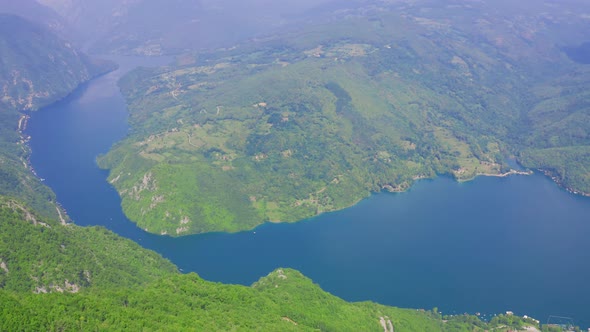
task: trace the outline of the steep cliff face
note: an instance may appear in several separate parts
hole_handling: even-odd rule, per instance
[[[61,39],[45,28],[30,22],[18,16],[9,14],[0,14],[0,108],[15,110],[35,110],[64,97],[77,87],[81,83],[109,69],[109,65],[105,63],[93,62],[86,56],[78,51],[68,42]]]

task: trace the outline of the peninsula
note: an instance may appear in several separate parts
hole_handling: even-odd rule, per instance
[[[549,28],[542,10],[525,13],[517,7],[495,12],[492,4],[482,2],[457,5],[452,11],[442,4],[427,11],[403,3],[372,5],[380,9],[366,15],[364,6],[327,23],[303,27],[296,32],[282,33],[257,41],[244,42],[232,48],[182,55],[176,64],[165,68],[136,70],[119,81],[130,111],[131,134],[98,160],[100,166],[110,170],[109,182],[118,190],[126,216],[150,233],[175,236],[218,231],[233,232],[251,229],[264,222],[291,222],[350,206],[374,192],[406,190],[417,179],[445,174],[464,181],[479,175],[515,174],[504,161],[512,155],[526,168],[549,170],[558,182],[576,192],[590,192],[590,137],[585,104],[590,83],[587,66],[570,60],[559,46],[560,27]],[[572,20],[571,12],[555,10],[553,21]],[[489,28],[501,22],[512,22],[506,30]],[[526,14],[526,24],[519,20]]]

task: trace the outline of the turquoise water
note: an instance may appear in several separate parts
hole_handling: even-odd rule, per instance
[[[107,172],[97,168],[95,158],[127,134],[125,103],[116,86],[116,79],[136,64],[155,65],[164,60],[119,59],[121,70],[91,81],[65,100],[32,115],[27,131],[32,137],[32,164],[37,172],[55,192],[73,220],[80,225],[102,225],[166,256],[185,272],[194,271],[206,279],[230,283],[249,284],[278,267],[291,267],[300,270],[328,291],[347,300],[370,300],[395,306],[430,309],[437,306],[443,313],[499,313],[509,310],[545,321],[551,315],[572,317],[577,324],[590,327],[590,199],[568,193],[542,175],[495,178],[479,178],[467,183],[458,183],[448,178],[420,181],[406,193],[373,195],[352,208],[324,215],[294,224],[265,224],[252,231],[235,234],[216,233],[178,238],[162,237],[146,233],[127,220],[121,211],[119,198],[115,190],[106,182]]]

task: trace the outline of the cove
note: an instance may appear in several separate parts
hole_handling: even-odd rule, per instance
[[[80,226],[101,225],[167,257],[184,272],[196,272],[206,279],[228,283],[249,284],[278,267],[291,267],[299,270],[331,293],[351,301],[369,300],[394,306],[429,309],[437,306],[443,313],[499,313],[509,310],[521,315],[528,315],[545,322],[550,315],[571,317],[582,327],[590,327],[590,263],[590,199],[568,193],[540,174],[502,178],[482,177],[462,184],[445,177],[417,182],[408,192],[396,194],[377,194],[348,209],[323,215],[294,224],[265,224],[251,231],[234,234],[216,233],[176,238],[148,234],[126,219],[121,210],[119,194],[106,182],[107,172],[96,167],[96,156],[105,152],[128,132],[125,103],[116,85],[117,80],[126,72],[139,65],[163,65],[168,59],[114,58],[120,65],[119,70],[93,80],[81,87],[65,100],[32,114],[26,131],[31,137],[31,162],[38,175],[52,188],[72,219]]]

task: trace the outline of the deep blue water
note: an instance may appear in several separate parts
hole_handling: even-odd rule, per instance
[[[163,60],[119,59],[121,70],[93,80],[65,100],[32,115],[27,131],[32,137],[32,163],[37,172],[56,193],[59,200],[78,225],[102,225],[166,256],[185,272],[194,271],[206,279],[230,283],[249,284],[278,267],[295,267],[330,292],[347,300],[370,300],[395,306],[430,309],[437,306],[443,313],[499,313],[510,310],[546,321],[549,315],[572,317],[579,325],[590,326],[590,199],[568,193],[542,175],[501,178],[479,178],[467,183],[458,183],[446,177],[419,182],[406,193],[373,195],[352,208],[324,215],[294,224],[266,224],[252,231],[235,234],[218,233],[174,238],[151,235],[138,228],[123,216],[117,192],[106,182],[107,172],[97,168],[95,159],[98,154],[107,152],[111,145],[125,136],[127,131],[125,103],[116,86],[116,79],[136,64],[154,65]]]
[[[564,48],[566,55],[573,61],[583,64],[590,64],[590,42],[587,42],[580,45],[572,47],[568,47]]]

